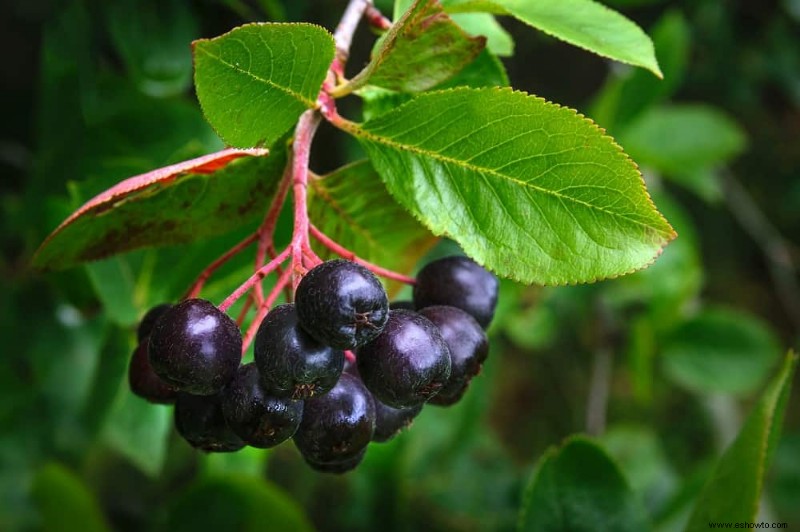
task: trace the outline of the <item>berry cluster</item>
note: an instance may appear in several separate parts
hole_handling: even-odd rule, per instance
[[[157,403],[175,403],[175,428],[192,446],[207,451],[235,451],[247,445],[266,449],[291,438],[309,465],[320,471],[342,473],[358,466],[370,441],[386,442],[411,422],[425,404],[452,405],[460,399],[487,356],[488,344],[484,329],[491,321],[497,301],[498,281],[493,275],[466,257],[450,257],[430,263],[417,274],[412,301],[390,304],[382,284],[372,272],[357,263],[339,259],[325,262],[308,271],[296,287],[294,302],[273,307],[259,325],[254,342],[254,363],[240,365],[243,343],[239,327],[227,314],[206,300],[192,298],[175,305],[160,305],[148,311],[137,330],[139,342],[128,371],[132,391],[144,398]]]

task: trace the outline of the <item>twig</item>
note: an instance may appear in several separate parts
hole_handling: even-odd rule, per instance
[[[244,249],[257,240],[259,233],[253,233],[227,251],[227,252],[210,264],[197,278],[187,291],[183,299],[187,299],[197,297],[201,291],[205,283],[215,271]]]
[[[259,269],[220,304],[218,308],[224,312],[234,304],[239,298],[250,290],[254,285],[262,280],[267,275],[273,271],[284,261],[290,256],[292,248],[288,247],[283,251],[277,257],[264,266]]]
[[[256,314],[243,338],[242,355],[246,352],[257,332],[260,325],[284,288],[289,282],[291,275],[291,270],[287,268],[278,278],[275,285],[266,298],[259,307]]]
[[[317,227],[311,224],[310,229],[312,236],[327,248],[343,258],[357,263],[365,267],[377,275],[411,285],[416,284],[416,279],[379,266],[358,257],[354,253],[340,245],[320,231]]]

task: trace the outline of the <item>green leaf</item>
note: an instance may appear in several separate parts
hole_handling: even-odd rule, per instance
[[[746,148],[746,137],[742,129],[724,113],[712,107],[704,105],[672,105],[665,107],[658,107],[642,115],[621,132],[619,139],[624,148],[639,164],[651,167],[667,176],[675,175],[685,177],[678,182],[686,184],[686,176],[708,176],[704,172],[716,166],[724,164],[741,153]]]
[[[377,44],[371,62],[346,85],[353,91],[368,84],[403,92],[415,92],[429,89],[456,74],[474,59],[484,49],[486,39],[482,37],[471,37],[448,17],[436,0],[417,0]]]
[[[433,90],[439,90],[464,86],[476,88],[489,87],[504,87],[509,85],[508,77],[501,61],[485,48],[473,62],[468,65],[457,74],[434,88]],[[364,101],[363,110],[364,120],[371,120],[396,108],[413,98],[413,94],[399,92],[372,86],[368,86],[356,92]]]
[[[741,522],[752,522],[756,520],[765,477],[779,438],[785,410],[790,393],[792,379],[798,360],[797,354],[789,352],[779,373],[767,388],[749,415],[737,437],[721,457],[698,499],[686,530],[691,531],[708,530],[708,523],[712,521]]]
[[[190,242],[203,237],[223,233],[256,219],[262,214],[275,192],[286,161],[285,150],[279,144],[269,157],[249,157],[233,160],[249,153],[227,150],[130,178],[90,200],[57,228],[42,245],[33,259],[34,267],[46,270],[67,268],[83,262],[142,247]]]
[[[471,35],[482,36],[486,36],[486,48],[492,53],[498,56],[511,57],[514,52],[514,43],[513,38],[499,23],[493,15],[486,13],[461,13],[451,15],[451,19]]]
[[[650,528],[644,511],[619,469],[601,447],[586,438],[572,438],[560,449],[552,449],[543,456],[526,490],[520,514],[518,530],[542,532],[559,532],[642,531]]]
[[[111,447],[127,458],[148,476],[155,477],[160,473],[166,457],[168,439],[173,423],[172,407],[152,404],[133,394],[125,381],[120,388],[113,407],[108,415],[108,422],[103,432],[104,441]]]
[[[681,324],[664,342],[662,354],[664,369],[673,381],[691,390],[703,393],[721,392],[746,395],[761,386],[780,355],[780,342],[768,326],[754,316],[738,311],[715,308],[706,310]]]
[[[680,11],[674,10],[666,13],[654,26],[651,32],[657,57],[664,74],[664,79],[660,80],[640,69],[627,69],[620,73],[618,68],[611,70],[609,79],[592,105],[591,115],[598,123],[615,132],[655,104],[667,100],[677,89],[683,80],[689,56],[690,30],[684,17]]]
[[[669,462],[659,438],[651,427],[632,425],[612,426],[600,439],[610,455],[616,460],[634,492],[640,497],[650,515],[659,514],[679,489],[680,478]]]
[[[165,530],[172,532],[195,532],[199,530],[208,530],[256,532],[312,531],[313,527],[299,505],[273,484],[263,479],[244,476],[229,475],[224,477],[214,477],[200,482],[181,494],[171,509]]]
[[[527,283],[556,284],[587,282],[632,272],[652,262],[665,244],[675,236],[673,230],[653,206],[636,166],[602,130],[574,111],[510,89],[459,89],[424,94],[399,108],[362,125],[347,123],[340,125],[359,138],[392,196],[436,235],[446,235],[458,242],[469,256],[500,275]]]
[[[135,274],[128,260],[124,257],[111,257],[111,258],[86,265],[86,270],[94,290],[111,320],[120,325],[132,325],[136,323],[139,317],[139,311],[135,301],[130,297],[135,291]]]
[[[50,463],[42,467],[35,476],[32,488],[32,494],[38,508],[41,519],[40,530],[48,532],[98,532],[110,530],[101,511],[98,501],[79,477],[62,465],[55,463]]]
[[[309,215],[313,223],[325,234],[363,259],[402,273],[409,273],[418,261],[435,243],[437,239],[399,205],[388,193],[383,183],[368,161],[360,161],[339,169],[332,173],[309,182]],[[316,250],[325,257],[334,256],[319,245]]]
[[[195,84],[198,98],[208,121],[227,144],[239,147],[270,146],[295,124],[300,115],[306,110],[315,107],[318,94],[334,55],[333,37],[323,28],[309,24],[264,23],[243,25],[215,39],[195,41],[193,45],[195,62]]]
[[[447,0],[446,10],[453,13],[478,11],[510,15],[525,23],[559,39],[604,57],[650,70],[659,78],[663,77],[656,58],[652,41],[636,24],[619,13],[593,0]]]

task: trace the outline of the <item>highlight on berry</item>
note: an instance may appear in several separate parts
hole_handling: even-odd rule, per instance
[[[319,472],[344,473],[359,465],[371,442],[385,443],[409,427],[426,405],[449,406],[461,400],[471,380],[477,376],[488,353],[488,340],[483,328],[490,321],[497,303],[498,283],[494,275],[465,257],[449,257],[428,263],[415,280],[414,300],[391,303],[380,278],[363,265],[342,258],[321,262],[303,274],[289,302],[272,306],[259,320],[253,342],[254,363],[240,362],[248,347],[238,324],[225,311],[206,300],[194,298],[154,307],[143,316],[137,331],[138,344],[128,369],[131,391],[153,403],[175,403],[175,429],[190,446],[206,452],[235,452],[246,446],[268,449],[291,439],[309,466]]]

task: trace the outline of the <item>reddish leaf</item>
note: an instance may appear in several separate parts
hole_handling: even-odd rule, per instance
[[[285,162],[283,149],[266,159],[267,149],[227,149],[218,152],[162,168],[127,179],[91,199],[65,220],[45,241],[34,256],[33,265],[41,269],[63,269],[83,262],[142,247],[184,242],[234,229],[265,211],[279,179]]]

